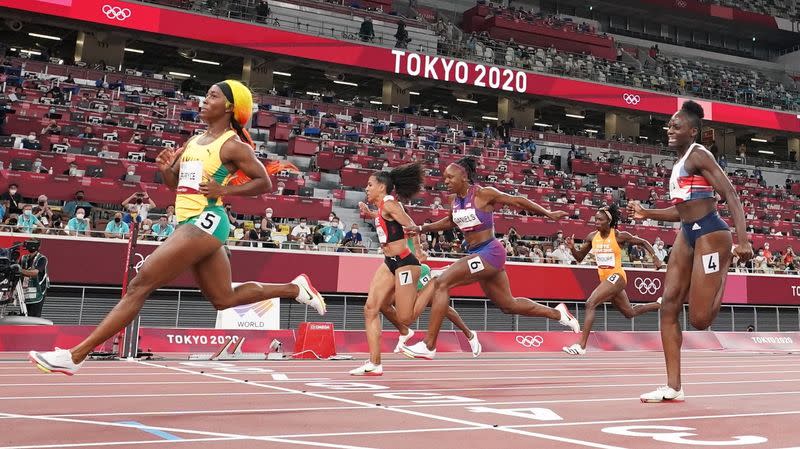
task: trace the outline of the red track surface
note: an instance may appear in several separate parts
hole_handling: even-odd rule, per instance
[[[684,386],[688,401],[674,404],[640,404],[638,395],[664,383],[662,354],[650,353],[595,353],[579,359],[553,354],[521,357],[490,353],[478,359],[443,357],[434,361],[411,361],[392,356],[385,359],[383,377],[353,378],[345,373],[361,361],[191,362],[182,361],[130,362],[88,362],[77,376],[43,375],[27,362],[8,360],[0,361],[0,448],[54,448],[58,447],[227,449],[240,448],[293,448],[308,447],[401,449],[532,448],[695,448],[709,445],[772,449],[800,448],[800,357],[796,355],[707,352],[686,352],[684,359]]]

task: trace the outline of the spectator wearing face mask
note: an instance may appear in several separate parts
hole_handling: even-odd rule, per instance
[[[323,227],[320,232],[322,234],[324,243],[331,244],[339,244],[344,238],[344,234],[340,227],[340,220],[335,216],[328,226]]]
[[[363,242],[363,237],[360,233],[358,224],[354,223],[351,227],[351,230],[346,233],[341,243],[343,247],[353,248],[362,246]]]
[[[37,150],[41,150],[41,145],[35,133],[30,133],[27,138],[23,139],[21,143],[22,143],[22,148],[24,149]]]
[[[141,222],[141,220],[147,219],[149,211],[157,207],[153,200],[149,196],[146,192],[138,192],[133,194],[123,201],[122,206],[125,207],[134,206],[138,215],[141,218],[136,222]]]
[[[21,204],[22,202],[22,196],[18,192],[18,184],[13,183],[8,186],[8,191],[3,193],[0,197],[0,201],[8,201],[9,205],[6,211],[6,215],[19,214],[22,212]]]
[[[108,222],[105,229],[106,237],[111,238],[123,238],[129,234],[130,230],[129,225],[122,220],[122,212],[117,212],[112,220]]]
[[[273,220],[273,208],[266,208],[264,218],[262,218],[261,223],[260,230],[269,230],[270,232],[275,229],[275,224]]]
[[[66,216],[71,217],[75,216],[78,208],[82,208],[87,216],[89,214],[93,205],[89,202],[85,201],[85,195],[84,191],[80,190],[75,193],[74,200],[67,201],[62,209]]]
[[[162,241],[171,235],[174,231],[174,227],[170,224],[167,216],[162,216],[157,223],[153,224],[152,231],[152,235],[155,240]]]
[[[23,213],[18,217],[17,222],[17,226],[20,232],[28,233],[32,233],[36,229],[40,228],[44,228],[40,220],[33,214],[31,205],[23,205]]]
[[[664,242],[662,241],[656,241],[654,247],[654,251],[655,255],[661,262],[665,262],[665,260],[667,256],[667,252],[665,248],[664,247]]]
[[[120,179],[124,181],[128,180],[129,175],[130,176],[135,176],[136,174],[136,165],[130,164],[126,169],[126,173],[122,175]]]
[[[33,213],[42,223],[45,227],[49,226],[52,222],[52,218],[53,212],[50,208],[48,204],[48,198],[44,195],[40,195],[38,198],[37,205],[33,209]]]
[[[301,218],[300,223],[292,229],[292,231],[289,237],[290,241],[297,242],[301,242],[305,241],[306,237],[310,235],[312,231],[307,222],[307,218]]]
[[[562,239],[555,249],[551,252],[550,256],[556,264],[562,264],[567,265],[572,264],[575,260],[570,251],[566,247],[566,245]]]
[[[431,209],[434,210],[442,210],[444,209],[441,203],[441,198],[437,197],[433,199],[435,200],[431,206]]]
[[[71,176],[78,176],[78,167],[77,163],[73,162],[71,162],[70,161],[69,168],[65,170],[62,174],[64,175]]]

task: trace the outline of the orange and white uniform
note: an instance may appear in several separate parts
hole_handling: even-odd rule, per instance
[[[616,231],[612,229],[607,238],[603,238],[600,232],[596,232],[592,240],[592,248],[591,252],[595,257],[599,276],[601,281],[609,279],[612,283],[616,283],[616,277],[612,282],[611,275],[616,274],[626,280],[626,274],[622,267],[621,249],[616,239]]]

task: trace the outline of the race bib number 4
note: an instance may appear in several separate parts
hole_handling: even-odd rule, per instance
[[[199,228],[209,234],[213,235],[222,220],[220,216],[210,211],[205,211],[198,217],[195,223]]]

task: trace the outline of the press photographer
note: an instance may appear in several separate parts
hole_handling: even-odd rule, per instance
[[[46,256],[39,252],[40,244],[39,240],[34,239],[24,242],[24,246],[29,254],[24,255],[20,261],[23,286],[25,293],[25,301],[29,317],[41,317],[42,310],[47,290],[49,287],[49,277],[47,271],[47,265],[48,261]]]

